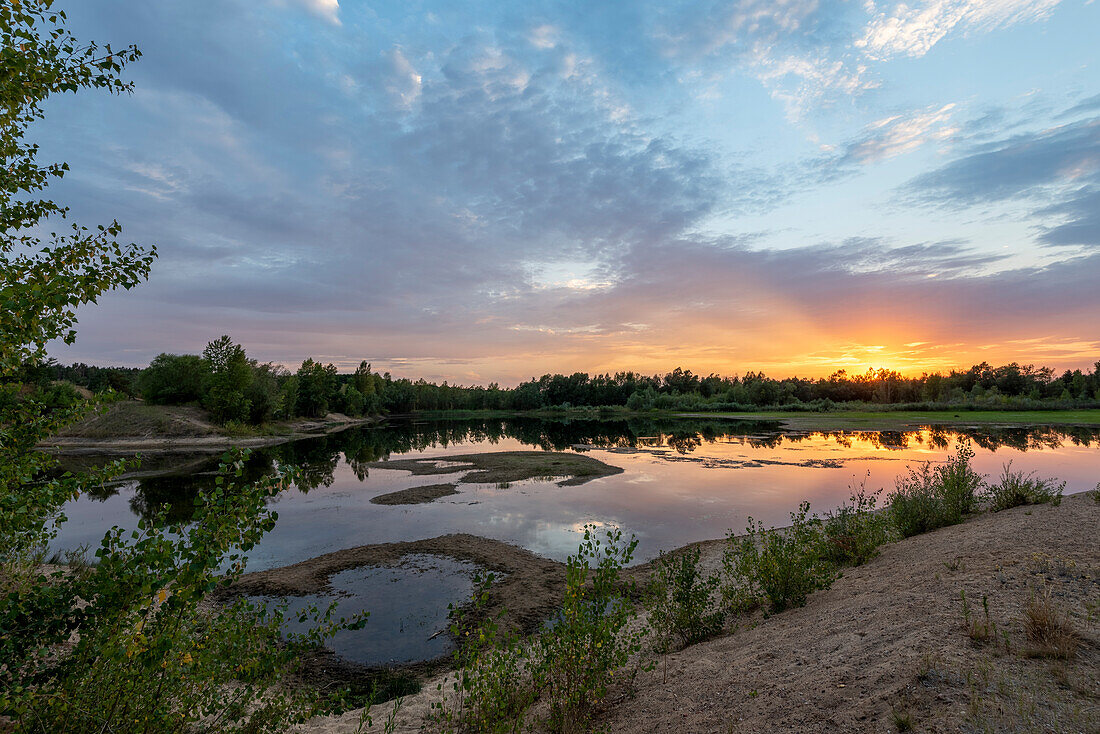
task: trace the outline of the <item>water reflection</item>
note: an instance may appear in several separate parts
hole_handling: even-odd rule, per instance
[[[822,511],[842,502],[853,479],[871,472],[870,486],[889,488],[906,463],[941,459],[964,437],[978,448],[977,470],[994,475],[1005,460],[1016,458],[1016,467],[1069,481],[1068,492],[1092,489],[1100,475],[1100,429],[1064,427],[976,427],[864,432],[825,431],[783,432],[776,423],[701,419],[550,420],[514,418],[489,420],[395,421],[384,426],[352,430],[254,451],[244,468],[244,480],[256,480],[278,464],[297,464],[304,473],[298,487],[275,498],[281,520],[252,556],[257,567],[280,565],[353,545],[430,537],[451,532],[466,532],[511,542],[559,560],[576,548],[577,529],[590,520],[614,524],[643,538],[639,558],[695,540],[719,537],[731,528],[742,528],[749,515],[777,525],[804,498]],[[568,488],[537,481],[514,483],[508,489],[460,483],[458,494],[423,505],[390,507],[368,502],[383,493],[461,479],[462,473],[424,478],[370,464],[405,455],[438,457],[471,452],[532,450],[580,451],[625,470],[623,474]],[[165,506],[173,522],[189,519],[197,493],[213,486],[216,457],[197,464],[191,456],[183,475],[139,478],[79,500],[65,509],[70,518],[55,546],[95,545],[112,524],[127,526]]]

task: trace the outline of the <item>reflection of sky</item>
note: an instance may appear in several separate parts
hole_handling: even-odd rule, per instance
[[[568,488],[541,481],[515,482],[505,489],[483,484],[459,484],[459,493],[422,505],[390,506],[370,504],[371,497],[397,490],[455,480],[461,475],[413,476],[401,470],[372,469],[362,482],[344,461],[336,468],[333,484],[307,492],[287,491],[272,506],[280,516],[275,528],[251,554],[250,571],[274,567],[357,545],[427,538],[460,531],[513,543],[559,561],[576,550],[585,522],[612,524],[639,536],[638,561],[693,541],[722,537],[729,529],[742,530],[751,516],[768,524],[785,524],[789,513],[805,498],[818,511],[829,510],[847,499],[850,487],[866,478],[868,489],[891,488],[908,463],[945,458],[954,447],[934,448],[926,432],[911,435],[906,448],[887,448],[874,433],[836,438],[818,435],[783,441],[773,447],[755,446],[740,437],[705,442],[687,454],[650,445],[637,452],[593,449],[587,455],[624,469],[624,473]],[[976,447],[975,469],[992,477],[999,474],[1002,464],[1012,459],[1014,468],[1066,480],[1068,493],[1092,489],[1100,477],[1097,449],[1066,443],[1059,447],[1024,451],[1003,447],[993,451]],[[135,523],[129,504],[132,487],[102,502],[83,498],[66,508],[70,519],[54,546],[69,547],[85,543],[95,546],[109,525]],[[465,453],[530,449],[517,439],[505,438],[494,444],[463,441],[403,456],[443,457]],[[801,466],[811,460],[841,460],[840,467]]]
[[[369,665],[412,662],[437,658],[448,653],[453,647],[450,636],[443,634],[449,624],[448,604],[469,599],[474,590],[473,575],[477,568],[474,564],[434,556],[418,554],[404,558],[398,568],[355,568],[336,573],[329,579],[333,594],[304,596],[281,600],[264,600],[272,607],[281,602],[286,604],[284,630],[304,634],[314,626],[311,620],[300,624],[297,615],[312,608],[323,613],[332,602],[337,603],[332,619],[347,618],[365,612],[370,613],[364,630],[341,630],[326,645],[343,658]]]

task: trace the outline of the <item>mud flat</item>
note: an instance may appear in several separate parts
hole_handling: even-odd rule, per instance
[[[560,486],[576,486],[598,478],[623,473],[622,468],[609,465],[594,458],[570,453],[535,451],[512,451],[478,454],[468,454],[431,458],[401,459],[369,463],[370,468],[406,470],[415,475],[439,475],[467,471],[459,483],[493,483],[502,484],[536,478],[563,478],[556,483]]]
[[[371,498],[370,503],[384,505],[407,505],[428,503],[440,498],[458,493],[454,483],[446,483],[420,486],[388,493]]]

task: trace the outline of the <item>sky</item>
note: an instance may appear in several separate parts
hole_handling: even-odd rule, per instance
[[[119,220],[126,240],[158,247],[159,257],[146,284],[81,310],[77,344],[50,348],[59,361],[142,366],[159,353],[200,353],[206,342],[228,333],[256,359],[294,366],[309,355],[349,371],[364,358],[378,371],[463,384],[514,383],[546,373],[691,370],[702,373],[816,376],[883,366],[909,374],[1011,360],[1071,369],[1091,367],[1100,354],[1100,2],[1080,0],[742,0],[738,2],[438,2],[431,0],[84,0],[66,4],[77,37],[140,47],[144,57],[126,70],[136,89],[130,97],[91,93],[55,97],[33,133],[44,160],[67,160],[72,172],[49,191],[82,224]]]

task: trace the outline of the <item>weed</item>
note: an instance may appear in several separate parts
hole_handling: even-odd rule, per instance
[[[891,710],[891,720],[898,732],[907,732],[912,730],[914,726],[913,716],[908,711],[892,707]]]
[[[961,441],[955,454],[942,465],[934,467],[926,461],[916,468],[908,467],[908,474],[896,479],[896,491],[889,496],[889,508],[891,519],[902,537],[908,537],[960,522],[977,509],[979,489],[983,486],[983,478],[969,466],[974,453],[968,441]]]
[[[987,596],[983,595],[982,600],[983,612],[981,616],[972,613],[966,598],[965,591],[960,591],[960,595],[964,617],[964,625],[971,640],[977,643],[985,643],[997,638],[997,627],[990,614]]]
[[[984,482],[982,475],[978,474],[969,464],[975,453],[968,441],[962,439],[957,446],[955,455],[948,458],[946,462],[935,470],[947,517],[951,523],[959,522],[978,508],[978,493]]]
[[[857,488],[853,488],[848,502],[826,515],[823,526],[822,555],[835,565],[862,565],[877,555],[879,546],[886,542],[889,532],[888,519],[875,511],[880,490],[868,493],[866,489],[866,476]]]
[[[623,680],[622,671],[630,659],[641,651],[644,631],[629,632],[627,628],[637,615],[628,599],[632,589],[621,581],[621,569],[631,561],[637,542],[636,537],[623,544],[620,530],[609,530],[601,541],[594,526],[586,526],[583,539],[577,554],[567,558],[565,599],[560,614],[539,637],[538,644],[551,715],[548,723],[554,731],[573,731],[586,728],[595,705],[604,700],[616,676]]]
[[[650,621],[659,637],[658,643],[661,651],[668,651],[673,637],[682,645],[689,645],[707,638],[721,630],[725,617],[724,612],[713,608],[713,595],[719,589],[720,579],[718,575],[702,576],[699,569],[700,550],[696,545],[673,555],[662,554],[656,563],[655,576],[649,590]]]
[[[835,577],[835,569],[821,554],[822,542],[822,523],[819,518],[809,516],[809,503],[803,502],[797,512],[791,513],[791,528],[765,530],[762,523],[755,523],[750,519],[746,535],[738,539],[731,534],[723,562],[728,581],[724,596],[746,603],[751,599],[766,599],[772,612],[804,605],[809,594],[814,590],[828,587]]]
[[[1071,659],[1075,656],[1079,640],[1079,636],[1068,614],[1057,607],[1048,589],[1041,594],[1033,593],[1025,604],[1023,620],[1026,635],[1032,646],[1025,651],[1026,655],[1034,657],[1046,657],[1065,660]]]
[[[1097,504],[1100,504],[1100,483],[1098,483],[1096,488],[1087,492],[1087,495],[1093,499]]]
[[[470,605],[465,608],[451,605],[450,633],[459,642],[453,656],[456,673],[451,685],[452,695],[432,704],[441,731],[488,732],[501,733],[519,731],[525,713],[537,698],[539,683],[537,664],[513,633],[503,633],[498,619],[482,618],[494,579],[494,574],[475,576],[475,592]],[[438,688],[442,692],[445,686],[441,683]]]
[[[1060,504],[1066,483],[1057,484],[1055,479],[1043,479],[1036,477],[1034,472],[1013,471],[1010,461],[1003,465],[1000,480],[996,483],[988,486],[984,495],[992,511],[996,512],[1019,506],[1046,503],[1056,505]]]

